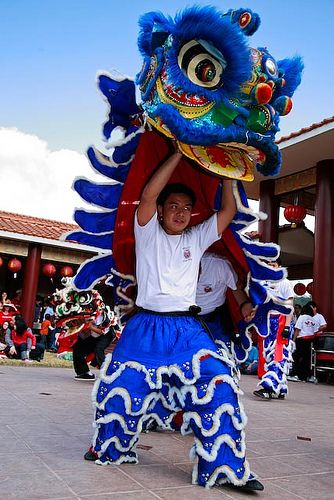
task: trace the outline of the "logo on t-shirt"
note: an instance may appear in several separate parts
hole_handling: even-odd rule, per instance
[[[184,249],[183,247],[183,252],[184,260],[191,260],[192,256],[191,254],[190,247],[185,247]]]
[[[209,293],[212,292],[212,287],[209,285],[208,285],[204,287],[204,291],[205,293]]]

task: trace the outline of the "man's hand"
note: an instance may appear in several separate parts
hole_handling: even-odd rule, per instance
[[[250,301],[244,301],[240,306],[240,311],[244,321],[249,322],[254,318],[256,311],[256,310],[253,305]]]
[[[281,334],[281,337],[286,340],[290,338],[290,327],[288,326],[286,326],[283,330]]]

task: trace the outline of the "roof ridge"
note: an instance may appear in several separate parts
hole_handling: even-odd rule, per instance
[[[16,213],[14,212],[9,212],[0,210],[0,218],[23,219],[28,222],[29,221],[35,221],[35,223],[41,223],[45,222],[49,223],[52,222],[58,225],[74,226],[77,227],[77,224],[63,221],[59,221],[54,219],[50,219],[29,215]]]
[[[334,122],[334,115],[332,116],[324,119],[320,122],[316,122],[310,125],[311,126],[304,127],[299,130],[295,132],[291,132],[291,133],[285,136],[280,137],[279,139],[275,141],[277,145],[292,138],[297,137],[305,133],[309,132],[313,130],[321,127],[326,124]]]

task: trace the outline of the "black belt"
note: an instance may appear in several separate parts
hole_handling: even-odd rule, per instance
[[[143,312],[149,314],[163,316],[174,316],[179,317],[186,316],[197,317],[201,310],[201,308],[195,305],[188,307],[190,308],[186,311],[177,311],[161,312],[149,310],[141,307],[137,307],[135,314],[139,312]]]
[[[187,311],[181,311],[159,312],[150,310],[140,307],[138,307],[134,314],[142,312],[153,315],[163,316],[186,317],[193,317],[198,320],[204,329],[209,335],[214,342],[215,340],[207,324],[199,314],[201,312],[201,308],[195,305],[191,305]]]

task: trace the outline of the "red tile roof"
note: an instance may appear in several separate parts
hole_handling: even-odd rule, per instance
[[[78,226],[74,224],[40,218],[8,212],[0,211],[0,231],[3,231],[37,237],[45,238],[54,240],[58,240],[63,233],[70,231],[77,230]]]
[[[326,124],[334,122],[334,116],[327,118],[318,123],[314,123],[311,125],[307,127],[305,127],[296,132],[293,132],[286,136],[283,136],[276,141],[277,144],[288,140],[292,138],[296,137],[313,130],[321,127]]]

